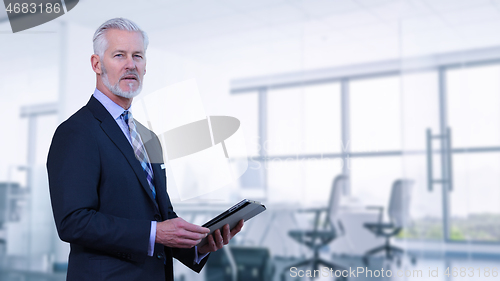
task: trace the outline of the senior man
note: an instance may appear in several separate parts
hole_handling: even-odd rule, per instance
[[[96,88],[88,103],[58,127],[53,138],[47,161],[51,202],[59,237],[71,245],[68,265],[67,280],[173,280],[173,257],[198,273],[207,261],[209,253],[222,248],[243,227],[243,220],[231,231],[228,225],[208,237],[208,243],[199,248],[195,246],[209,233],[209,229],[186,222],[175,214],[166,190],[166,173],[161,164],[162,152],[157,136],[134,119],[131,114],[132,99],[140,93],[146,69],[146,51],[148,44],[147,34],[131,21],[123,18],[115,18],[104,23],[96,31],[93,38],[94,53],[91,57],[92,68],[96,75]]]

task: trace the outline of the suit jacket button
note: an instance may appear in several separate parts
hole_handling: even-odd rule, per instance
[[[161,216],[159,214],[155,214],[154,219],[159,222],[161,220]]]
[[[158,259],[162,259],[163,257],[163,253],[162,255],[161,253],[157,255],[157,257]]]

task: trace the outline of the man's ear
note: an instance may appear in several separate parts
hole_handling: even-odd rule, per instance
[[[94,54],[91,57],[91,63],[93,71],[97,74],[102,74],[102,71],[100,57],[98,55]]]

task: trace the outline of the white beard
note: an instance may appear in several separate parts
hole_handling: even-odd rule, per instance
[[[119,84],[121,77],[120,78],[116,84],[112,85],[109,81],[107,74],[107,72],[104,66],[104,64],[101,65],[102,69],[102,76],[103,84],[114,94],[121,97],[128,98],[133,98],[140,94],[140,93],[142,89],[142,82],[139,78],[138,81],[139,84],[137,89],[136,90],[124,91],[119,87]],[[129,82],[129,87],[132,88],[133,84]],[[140,76],[138,74],[137,76],[138,78]],[[129,74],[123,74],[125,75],[123,76],[127,75]]]

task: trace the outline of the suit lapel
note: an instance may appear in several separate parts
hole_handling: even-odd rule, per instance
[[[119,149],[127,160],[147,194],[154,203],[156,207],[158,207],[156,201],[153,197],[143,169],[140,163],[136,158],[132,147],[116,122],[100,102],[92,96],[87,106],[93,114],[95,118],[101,121],[101,127],[106,134]]]

